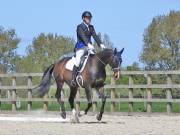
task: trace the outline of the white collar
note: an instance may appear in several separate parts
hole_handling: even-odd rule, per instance
[[[87,23],[83,21],[83,23],[87,26],[85,27],[89,28],[89,26],[90,25],[86,24]]]

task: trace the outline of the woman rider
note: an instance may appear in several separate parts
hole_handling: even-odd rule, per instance
[[[92,44],[91,40],[91,36],[93,37],[97,44],[97,45],[103,49],[105,48],[105,47],[100,39],[97,35],[93,26],[94,25],[91,25],[92,14],[88,11],[84,11],[86,12],[83,12],[82,17],[83,22],[77,26],[77,42],[75,46],[75,61],[73,69],[72,78],[71,86],[76,86],[76,77],[78,72],[78,68],[80,64],[81,57],[84,55],[85,51],[86,48],[92,51],[94,50],[94,46]]]

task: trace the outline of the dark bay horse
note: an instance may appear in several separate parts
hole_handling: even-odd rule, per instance
[[[104,86],[104,82],[106,78],[106,73],[105,68],[108,63],[114,72],[114,78],[117,79],[119,78],[119,74],[120,68],[122,61],[121,54],[123,53],[124,47],[121,51],[117,51],[117,49],[111,50],[113,49],[105,49],[102,51],[94,55],[89,57],[85,67],[81,74],[83,79],[83,86],[82,86],[85,90],[86,95],[88,103],[87,107],[84,111],[84,114],[87,114],[88,110],[91,108],[92,104],[92,88],[96,89],[100,99],[101,97],[102,99],[102,103],[101,107],[100,112],[97,116],[97,120],[101,120],[104,110],[105,103],[106,101],[106,97],[103,92],[99,90],[100,88]],[[39,93],[41,97],[46,93],[47,93],[50,87],[51,83],[52,76],[54,77],[57,85],[57,90],[55,96],[60,105],[61,109],[61,114],[62,118],[66,119],[66,114],[64,104],[65,103],[61,101],[61,91],[64,83],[66,83],[70,88],[70,92],[69,101],[71,109],[76,120],[77,118],[78,113],[76,111],[74,107],[74,100],[77,92],[78,86],[71,86],[72,74],[72,72],[66,69],[65,66],[70,57],[66,57],[61,59],[57,62],[48,67],[44,73],[42,80],[39,86]]]

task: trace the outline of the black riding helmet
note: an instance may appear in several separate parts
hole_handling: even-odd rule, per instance
[[[88,17],[92,18],[92,16],[91,12],[87,11],[86,11],[82,13],[82,20],[84,17]]]

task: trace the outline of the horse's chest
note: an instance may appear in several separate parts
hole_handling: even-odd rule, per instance
[[[106,77],[106,73],[104,72],[98,72],[95,79],[95,86],[100,86],[104,85],[104,82]]]
[[[103,79],[107,78],[106,77],[106,73],[104,72],[99,72],[96,77],[96,80]]]

